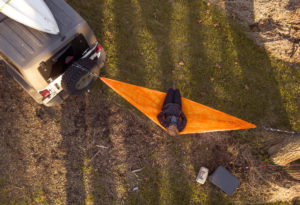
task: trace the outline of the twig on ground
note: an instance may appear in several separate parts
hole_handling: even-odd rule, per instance
[[[96,147],[106,149],[108,149],[108,147],[101,145],[96,145]]]
[[[136,173],[142,171],[144,168],[145,167],[138,169],[132,171],[132,173]]]
[[[96,147],[104,149],[108,149],[108,147],[101,145],[96,145]],[[92,161],[101,151],[102,150],[98,150],[98,152],[92,157],[90,161]]]
[[[92,162],[92,160],[102,151],[100,150],[91,158],[90,162]]]
[[[20,187],[16,185],[13,185],[15,188],[23,190],[24,188],[25,187]]]

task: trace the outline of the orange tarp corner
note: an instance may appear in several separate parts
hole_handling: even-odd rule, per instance
[[[182,110],[186,116],[187,120],[187,124],[184,130],[180,134],[200,133],[209,132],[231,130],[244,129],[255,128],[256,126],[252,124],[227,114],[203,105],[187,99],[182,97]],[[157,119],[157,116],[161,111],[166,94],[162,92],[138,86],[102,77],[100,79],[111,88],[144,114],[157,124],[164,129]]]

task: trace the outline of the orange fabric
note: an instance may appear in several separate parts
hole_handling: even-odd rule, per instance
[[[182,97],[182,109],[187,119],[187,124],[184,130],[179,134],[200,133],[218,131],[243,129],[255,128],[256,126],[247,122],[232,116],[211,108],[192,101]],[[126,83],[102,77],[100,79],[125,99],[157,124],[164,129],[157,119],[157,116],[161,111],[166,94],[162,92]]]

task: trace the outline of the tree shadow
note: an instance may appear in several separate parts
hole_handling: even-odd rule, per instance
[[[171,72],[172,68],[170,61],[164,58],[171,58],[169,46],[169,42],[164,42],[168,35],[165,31],[168,30],[164,26],[169,26],[168,13],[160,13],[155,7],[144,9],[147,5],[147,1],[142,2],[134,1],[123,2],[121,3],[114,1],[111,8],[114,14],[113,18],[115,30],[109,31],[111,40],[116,48],[116,58],[115,62],[117,67],[117,72],[112,68],[107,68],[102,74],[110,76],[116,79],[158,89],[167,88],[172,82]],[[155,143],[151,138],[152,134],[144,131],[129,129],[134,126],[128,125],[124,128],[129,130],[129,133],[125,132],[123,134],[125,142],[131,142],[124,144],[127,153],[131,153],[127,157],[129,161],[125,161],[127,168],[127,172],[138,164],[145,165],[146,169],[150,169],[159,175],[160,169],[155,168],[155,164],[149,163],[151,160]],[[157,205],[159,202],[158,184],[160,184],[160,180],[155,176],[150,174],[150,176],[155,178],[156,183],[152,184],[152,182],[146,184],[151,190],[144,190],[144,193],[133,196],[136,194],[128,192],[131,202],[141,198]],[[153,63],[155,65],[159,67],[153,67],[152,63],[148,61],[147,55],[155,55],[159,56],[159,64]],[[155,25],[162,24],[159,32],[152,28]],[[171,190],[175,198],[178,190],[177,187]],[[142,38],[155,40],[154,44],[149,43]],[[149,198],[145,192],[157,194],[153,197]],[[150,122],[145,125],[139,125],[145,130],[148,125],[150,128]],[[148,15],[153,15],[150,21],[146,21]],[[146,147],[145,141],[154,145]],[[172,151],[173,147],[166,151],[173,155]],[[163,6],[168,7],[170,3],[164,2]],[[183,158],[178,157],[178,163],[182,162]],[[159,77],[154,72],[163,73]],[[145,123],[144,117],[141,117],[142,124]],[[182,169],[177,169],[177,172],[183,173]],[[136,59],[135,63],[127,59]],[[135,155],[137,147],[139,151],[137,156]],[[177,186],[171,182],[171,188]],[[124,124],[133,122],[133,120],[129,120]],[[153,76],[158,77],[158,80],[154,80]],[[184,186],[188,185],[185,179],[184,184]],[[133,163],[132,157],[137,159]],[[139,120],[140,113],[136,116]],[[130,173],[126,178],[130,179]],[[94,202],[100,203],[99,199]],[[147,49],[154,49],[148,52]],[[154,46],[159,44],[159,48]],[[153,131],[157,129],[149,128]],[[110,94],[110,91],[104,95]],[[164,31],[163,35],[160,31]],[[111,124],[107,126],[115,126]],[[169,68],[165,69],[166,65]],[[121,100],[122,104],[125,101]],[[138,113],[134,111],[135,115]],[[145,149],[143,152],[141,148]],[[171,179],[174,181],[174,177]],[[160,22],[162,19],[163,23]],[[110,98],[114,100],[115,98]]]
[[[155,43],[156,47],[154,51],[158,57],[157,61],[160,62],[156,65],[155,69],[160,71],[160,75],[158,78],[160,83],[160,87],[155,88],[163,91],[166,92],[168,88],[172,87],[172,83],[176,83],[173,78],[173,74],[174,66],[171,51],[170,33],[171,31],[171,17],[173,10],[172,5],[170,1],[157,1],[139,0],[138,3],[141,8],[141,17],[147,31],[151,34],[152,38]],[[146,82],[151,80],[151,78],[145,80]],[[169,8],[167,9],[161,9],[163,8]]]
[[[85,100],[83,96],[77,96],[75,97],[69,97],[67,101],[62,105],[61,130],[62,138],[62,145],[64,148],[66,153],[65,160],[66,164],[65,165],[67,173],[66,174],[66,184],[67,204],[85,204],[86,194],[84,182],[83,170],[84,166],[85,148],[86,135],[87,127],[85,119],[85,113],[86,105]]]
[[[155,2],[147,0],[140,0],[139,3],[140,4],[143,23],[151,35],[153,40],[157,46],[156,51],[159,63],[155,69],[159,71],[159,76],[157,77],[159,81],[159,87],[153,87],[164,92],[174,84],[178,86],[175,61],[177,60],[177,55],[175,58],[173,47],[175,42],[171,40],[171,32],[174,31],[174,25],[170,24],[174,15],[173,2],[171,1],[157,1]],[[163,133],[162,144],[158,147],[157,152],[166,155],[159,158],[166,158],[157,160],[166,161],[165,163],[159,164],[160,168],[156,169],[159,174],[159,180],[158,182],[160,190],[158,203],[183,204],[189,204],[191,196],[190,177],[185,167],[184,148],[187,145],[182,137],[171,138],[165,133]],[[147,81],[151,81],[152,79],[148,77]]]
[[[23,92],[22,88],[17,86],[16,82],[14,82],[13,78],[9,75],[4,66],[0,63],[0,131],[0,137],[0,204],[8,204],[14,201],[18,201],[23,198],[24,199],[24,186],[26,186],[26,166],[23,162],[25,157],[23,154],[21,137],[18,133],[20,126],[18,121],[20,118],[21,111],[17,108],[21,106],[18,100],[14,100],[14,98],[18,99],[22,99]],[[28,130],[24,131],[28,133]],[[24,201],[28,200],[28,198],[24,200]]]
[[[117,72],[111,72],[110,68],[106,69],[104,75],[112,76],[115,79],[139,85],[146,85],[148,82],[148,77],[152,70],[151,63],[147,59],[147,55],[152,54],[151,52],[146,52],[144,45],[148,48],[154,45],[145,43],[143,38],[147,38],[147,32],[142,30],[140,26],[143,22],[143,20],[137,17],[139,16],[138,5],[129,0],[121,3],[113,0],[112,8],[115,24],[111,32],[113,36],[112,38],[116,48],[116,56],[115,65],[117,68]],[[140,203],[139,201],[146,198],[154,204],[158,204],[156,196],[148,198],[148,194],[142,195],[133,191],[134,186],[143,189],[140,185],[144,183],[143,174],[136,174],[130,171],[142,168],[146,170],[152,165],[150,158],[153,151],[153,147],[156,142],[151,138],[152,134],[147,131],[147,122],[145,126],[145,118],[135,111],[134,110],[135,118],[130,111],[120,107],[117,109],[119,114],[115,113],[115,117],[124,119],[115,121],[120,126],[125,125],[122,129],[121,133],[113,133],[122,137],[122,154],[126,159],[123,163],[125,167],[119,169],[123,170],[120,177],[124,180],[126,191],[125,195],[128,203]],[[114,101],[130,106],[118,96],[109,100],[109,103],[115,103],[110,101]],[[151,194],[152,195],[157,192],[156,185],[154,184],[149,187],[154,187]],[[136,59],[133,61],[129,61],[129,59]],[[110,95],[110,91],[106,94]],[[148,146],[151,142],[152,146]],[[119,126],[117,125],[111,125],[112,126]]]
[[[109,68],[106,69],[106,75],[110,76],[119,80],[140,85],[144,85],[145,83],[144,79],[145,73],[143,69],[146,65],[146,63],[143,58],[141,49],[139,45],[138,28],[137,28],[140,22],[140,19],[137,19],[135,13],[136,12],[130,0],[127,0],[121,3],[114,1],[112,3],[112,10],[114,18],[114,24],[111,32],[113,37],[111,37],[116,50],[114,54],[116,59],[115,61],[116,67],[117,72],[114,72]],[[133,59],[135,61],[129,61]]]
[[[117,197],[116,184],[113,167],[111,164],[115,156],[110,156],[113,145],[111,141],[111,133],[110,129],[111,125],[109,121],[111,113],[111,103],[102,98],[109,96],[108,88],[98,80],[92,88],[90,93],[79,96],[70,96],[62,106],[62,119],[61,128],[63,136],[63,146],[66,152],[66,158],[67,180],[66,184],[67,194],[67,204],[87,204],[91,203],[100,204],[109,204],[113,202],[118,202]],[[104,2],[100,3],[95,1],[88,2],[70,1],[69,2],[91,26],[101,45],[106,49],[105,42],[104,16],[103,9],[105,9]],[[105,69],[101,69],[101,74],[105,73]]]
[[[300,2],[296,0],[289,0],[289,2],[287,6],[285,8],[289,10],[292,10],[300,8]]]
[[[151,142],[151,136],[143,125],[135,123],[130,114],[126,115],[124,110],[117,105],[115,101],[118,97],[112,93],[110,89],[98,83],[87,97],[86,101],[73,104],[75,107],[81,105],[86,107],[81,114],[85,122],[80,127],[88,127],[83,130],[87,141],[83,144],[70,146],[67,135],[63,135],[68,143],[65,142],[68,155],[72,156],[72,150],[84,149],[84,152],[73,159],[68,160],[70,164],[79,164],[78,167],[85,167],[84,170],[75,170],[69,165],[67,169],[70,174],[66,175],[76,175],[78,179],[77,190],[72,190],[78,193],[77,203],[83,203],[91,200],[96,204],[125,203],[126,200],[134,200],[131,195],[135,195],[131,188],[138,185],[138,177],[130,171],[140,168],[146,163],[152,148],[147,147],[147,143]],[[138,60],[134,63],[127,60],[134,58],[139,59],[140,55],[137,37],[135,33],[137,21],[136,17],[133,13],[133,8],[130,1],[120,3],[116,1],[112,1],[107,7],[109,7],[113,21],[108,27],[100,38],[104,39],[104,43],[112,43],[116,49],[116,53],[107,53],[113,59],[108,62],[115,64],[108,65],[105,70],[101,71],[102,75],[110,76],[115,79],[132,82],[139,82],[136,84],[142,84],[146,82],[141,77],[144,73],[142,69],[146,63],[142,60]],[[91,13],[101,13],[102,18],[106,6],[100,6],[92,9]],[[68,189],[68,203],[77,200],[70,189]],[[86,179],[85,175],[90,175],[90,185],[86,186]],[[72,186],[72,177],[68,177],[67,187]],[[65,119],[72,121],[68,115],[68,111],[64,111]],[[90,159],[89,165],[84,164],[85,158]],[[71,106],[65,105],[64,110]],[[68,125],[61,129],[67,128],[70,129]],[[91,18],[90,22],[95,22]]]
[[[117,195],[116,191],[117,187],[116,182],[114,176],[114,164],[113,164],[115,156],[112,152],[114,146],[112,139],[111,126],[110,118],[113,113],[111,113],[111,107],[110,103],[105,100],[101,99],[102,97],[100,93],[94,92],[88,95],[87,102],[88,106],[87,110],[87,120],[88,128],[87,132],[88,144],[88,151],[87,156],[90,160],[89,162],[91,169],[89,173],[91,176],[89,180],[90,185],[91,189],[91,200],[96,204],[106,204],[114,202],[112,201],[117,201],[116,197]]]
[[[38,105],[12,78],[8,76],[9,74],[3,69],[0,74],[1,81],[0,86],[1,93],[0,96],[0,109],[1,115],[0,119],[1,135],[0,133],[1,140],[0,159],[1,163],[0,170],[1,187],[0,204],[29,204],[38,201],[41,203],[53,203],[58,198],[63,199],[64,189],[64,185],[60,180],[64,170],[61,165],[62,157],[56,147],[59,142],[59,135],[56,135],[59,129],[56,125],[56,121],[58,117],[56,109],[47,108],[42,105]],[[55,190],[53,188],[55,183]]]
[[[123,136],[120,132],[119,128],[125,124],[117,112],[118,108],[108,101],[101,99],[101,95],[107,91],[103,90],[100,92],[93,92],[79,96],[71,96],[62,106],[62,111],[61,132],[63,137],[62,146],[66,153],[65,159],[66,163],[66,182],[67,204],[86,204],[91,203],[100,204],[123,203],[126,198],[122,198],[124,195],[118,195],[121,187],[123,183],[125,171],[122,167],[126,162],[127,154],[122,151],[123,142],[121,141]],[[115,121],[114,117],[122,121]]]

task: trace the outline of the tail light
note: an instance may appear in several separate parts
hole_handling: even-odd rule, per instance
[[[42,95],[44,99],[50,96],[50,91],[46,89],[47,90],[42,91],[40,94]]]
[[[68,56],[65,60],[65,64],[67,64],[71,62],[74,58],[74,56]]]
[[[99,43],[96,48],[96,53],[99,53],[102,49],[102,47]]]

